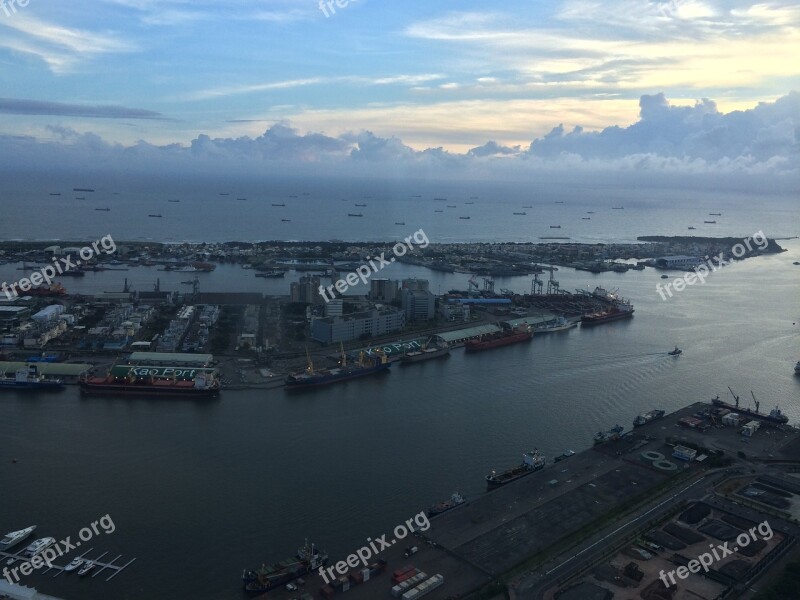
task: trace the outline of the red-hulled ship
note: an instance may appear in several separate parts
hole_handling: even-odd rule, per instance
[[[479,339],[475,340],[468,340],[465,344],[465,351],[479,351],[491,349],[502,346],[531,340],[533,336],[533,331],[529,326],[525,325],[512,329],[508,329],[483,336]]]
[[[200,373],[194,379],[186,380],[174,378],[138,377],[131,372],[126,376],[120,377],[112,374],[102,377],[83,376],[79,381],[79,386],[82,393],[88,394],[188,398],[206,398],[216,396],[220,390],[220,382],[212,373]]]

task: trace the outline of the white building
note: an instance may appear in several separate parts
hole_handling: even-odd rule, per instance
[[[374,309],[369,311],[343,316],[328,317],[313,319],[311,326],[311,335],[313,339],[325,343],[335,343],[355,340],[365,335],[374,337],[402,329],[405,324],[405,312],[393,308],[385,308],[381,310]]]

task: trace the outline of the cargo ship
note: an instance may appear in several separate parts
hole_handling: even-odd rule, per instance
[[[28,365],[27,367],[19,369],[15,372],[14,376],[9,376],[4,372],[0,373],[0,389],[52,390],[62,389],[65,386],[63,380],[56,378],[48,378],[39,374],[38,369],[35,365]]]
[[[328,554],[315,548],[307,542],[299,549],[296,555],[271,565],[263,565],[259,568],[254,570],[245,570],[242,575],[243,587],[249,593],[263,593],[274,589],[313,572],[326,565],[328,561]]]
[[[466,501],[466,498],[456,491],[452,495],[450,499],[445,501],[440,502],[431,506],[428,511],[428,516],[433,517],[458,507],[463,505]]]
[[[466,351],[479,351],[491,349],[507,345],[531,340],[533,336],[533,331],[529,326],[525,325],[512,329],[506,329],[502,331],[482,336],[480,339],[467,341],[464,346]]]
[[[743,408],[739,406],[740,398],[728,387],[735,400],[735,406],[723,401],[717,396],[711,400],[712,404],[716,407],[728,409],[741,415],[745,415],[752,418],[776,424],[784,424],[788,423],[789,419],[777,406],[767,414],[759,412],[760,402],[756,400],[754,395],[751,391],[755,405],[755,410],[748,408]]]
[[[400,359],[401,363],[405,365],[437,358],[447,357],[450,353],[450,348],[447,344],[435,345],[429,345],[430,340],[424,344],[420,350],[405,353]]]
[[[540,453],[536,448],[534,451],[523,453],[523,462],[518,466],[500,473],[497,473],[493,470],[486,478],[488,488],[493,489],[514,481],[541,469],[545,466],[545,456]]]
[[[656,409],[639,415],[634,419],[633,424],[634,427],[638,427],[664,416],[665,412],[664,410]]]
[[[94,377],[86,374],[79,379],[79,388],[83,394],[98,395],[114,395],[160,397],[189,398],[205,398],[217,396],[220,390],[220,382],[213,373],[201,372],[192,379],[179,379],[175,377],[158,377],[151,375],[144,376],[135,374],[133,366],[126,375],[120,376],[109,373],[106,377]]]
[[[622,432],[624,431],[624,427],[617,425],[606,432],[601,431],[596,433],[593,440],[595,445],[604,443],[608,441],[613,441],[618,440],[621,436]]]
[[[633,316],[634,309],[631,303],[613,292],[607,292],[604,288],[596,287],[592,295],[611,304],[607,309],[597,312],[585,315],[581,317],[582,326],[590,326],[616,320],[629,318]]]
[[[343,351],[337,368],[315,370],[313,363],[308,356],[308,365],[304,371],[287,376],[285,381],[287,390],[304,389],[326,385],[387,371],[390,367],[390,363],[386,354],[382,351],[376,350],[376,358],[369,357],[362,351],[359,355],[359,359],[353,364],[348,364],[346,355]]]

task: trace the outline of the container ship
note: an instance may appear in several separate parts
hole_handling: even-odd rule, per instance
[[[523,453],[523,462],[518,466],[500,473],[496,473],[493,469],[492,473],[486,476],[487,485],[490,490],[514,481],[541,469],[545,466],[545,456],[540,453],[536,448],[534,451]]]
[[[316,370],[309,356],[307,368],[303,372],[290,375],[285,379],[287,389],[304,389],[332,384],[339,382],[387,371],[390,367],[390,363],[386,354],[378,349],[376,358],[369,357],[362,351],[359,355],[359,359],[353,364],[348,364],[346,355],[343,350],[338,368]]]
[[[405,353],[400,359],[401,363],[405,365],[443,357],[449,356],[450,352],[450,348],[447,344],[437,345],[429,345],[430,340],[424,344],[420,350]]]
[[[464,345],[466,351],[480,351],[531,340],[533,336],[533,330],[528,326],[523,326],[515,329],[509,329],[495,333],[488,334],[476,340],[468,340]]]
[[[735,405],[730,404],[721,400],[718,396],[711,400],[712,404],[716,407],[728,409],[741,415],[745,415],[752,418],[776,424],[784,424],[788,423],[789,419],[777,406],[767,414],[759,412],[760,404],[753,395],[753,399],[755,403],[755,410],[748,408],[743,408],[739,406],[739,402],[740,398],[729,388],[735,400]]]
[[[244,589],[249,593],[263,593],[274,589],[313,572],[326,565],[328,561],[328,554],[315,548],[306,542],[304,546],[298,550],[296,555],[271,565],[263,565],[255,570],[245,570],[242,575]]]
[[[63,380],[56,378],[48,378],[39,374],[38,369],[35,365],[31,365],[17,370],[13,376],[9,376],[4,372],[0,374],[0,389],[52,390],[57,390],[63,388],[64,384]]]
[[[634,419],[633,424],[634,427],[638,427],[664,416],[665,412],[666,411],[658,409],[659,410],[653,410],[646,413],[641,414]]]
[[[595,445],[604,443],[608,441],[613,441],[618,440],[621,436],[622,432],[624,431],[624,427],[617,425],[606,432],[601,431],[596,433],[593,440]]]
[[[80,391],[85,394],[188,398],[204,398],[217,396],[220,390],[220,383],[213,373],[203,372],[198,374],[192,379],[180,379],[173,377],[157,377],[150,375],[144,376],[136,375],[132,366],[127,375],[121,376],[110,374],[105,377],[82,376],[79,381]]]
[[[431,506],[428,511],[428,516],[433,517],[463,505],[466,501],[466,498],[459,493],[457,492],[452,494],[451,498],[445,501],[439,502]]]

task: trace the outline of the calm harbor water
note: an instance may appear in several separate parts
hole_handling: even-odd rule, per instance
[[[650,271],[595,275],[563,268],[555,275],[565,290],[603,285],[631,299],[637,310],[633,320],[535,338],[533,342],[470,356],[456,349],[448,359],[391,370],[389,374],[291,397],[282,390],[225,392],[219,400],[194,403],[81,397],[74,388],[55,394],[27,395],[5,392],[0,400],[0,533],[37,523],[37,534],[64,538],[109,513],[117,530],[92,541],[96,551],[138,560],[113,580],[31,575],[25,583],[70,600],[239,599],[241,569],[289,557],[307,536],[337,559],[457,490],[471,497],[483,493],[485,473],[517,464],[523,451],[537,447],[549,456],[590,447],[593,433],[618,423],[629,427],[634,415],[652,408],[676,409],[694,401],[727,395],[728,384],[746,400],[752,389],[768,411],[778,402],[793,423],[800,422],[800,379],[791,372],[800,355],[800,266],[800,242],[780,241],[789,252],[734,264],[665,302],[656,294],[657,273]],[[771,237],[794,236],[800,228],[794,203],[777,199],[764,209],[755,200],[707,193],[688,197],[659,191],[647,196],[614,190],[584,190],[403,187],[387,191],[359,186],[305,190],[295,184],[272,188],[207,186],[195,190],[120,192],[108,183],[79,201],[70,190],[88,183],[56,180],[25,186],[3,181],[0,193],[7,218],[0,221],[0,239],[97,239],[109,233],[117,240],[210,241],[285,239],[397,239],[423,227],[431,241],[538,241],[539,236],[562,235],[577,241],[631,241],[643,234],[685,234],[687,225],[697,226],[693,234],[747,236],[761,229]],[[163,289],[183,289],[191,274],[162,272],[153,267],[95,273],[62,281],[71,292],[120,291],[126,276],[134,289],[150,290],[159,278]],[[199,274],[201,291],[253,291],[285,295],[296,272],[281,280],[258,279],[235,265],[222,265],[212,274]],[[382,277],[427,277],[435,293],[467,288],[467,275],[437,273],[396,263]],[[496,287],[528,292],[530,278],[496,278]],[[0,266],[2,280],[13,281],[28,274],[6,263]],[[702,225],[709,212],[723,212],[716,225]],[[685,350],[678,359],[665,355],[677,343]],[[364,218],[346,217],[358,209]]]
[[[395,365],[389,374],[296,396],[277,390],[224,393],[218,401],[196,403],[118,399],[82,399],[75,389],[33,396],[7,393],[0,400],[0,531],[38,524],[38,534],[62,538],[110,513],[117,531],[92,540],[94,548],[138,560],[112,581],[31,575],[26,581],[43,591],[71,599],[163,600],[181,597],[214,600],[242,598],[238,578],[242,568],[289,557],[307,536],[339,558],[458,489],[470,498],[483,493],[485,473],[519,463],[521,452],[537,447],[551,457],[568,449],[589,448],[593,432],[619,423],[629,427],[634,415],[657,406],[669,410],[726,393],[728,384],[745,399],[752,389],[768,411],[778,402],[793,423],[800,422],[800,379],[791,372],[800,355],[800,268],[790,264],[800,258],[800,242],[782,242],[789,252],[734,264],[664,303],[654,290],[659,278],[652,270],[600,276],[563,270],[557,274],[566,289],[604,284],[630,298],[637,309],[633,320],[535,338],[533,342],[470,356],[456,349],[448,359],[404,368]],[[252,274],[222,267],[207,280],[248,288]],[[89,274],[80,285],[116,289],[125,273]],[[464,276],[432,274],[432,287],[464,287]],[[530,280],[515,278],[497,284],[522,291]],[[678,359],[665,355],[677,343],[685,350]]]

